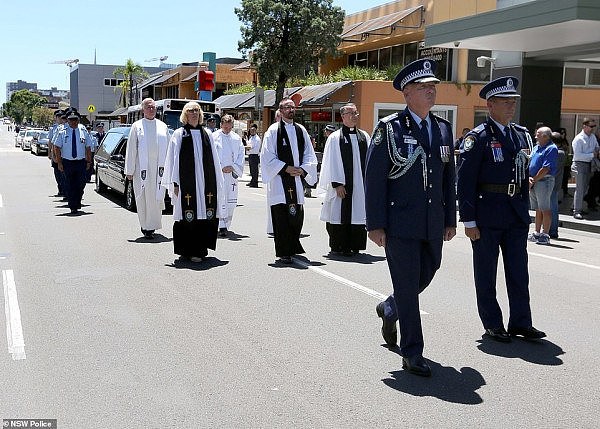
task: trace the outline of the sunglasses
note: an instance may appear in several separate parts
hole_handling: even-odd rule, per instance
[[[191,108],[193,109],[188,109],[187,112],[190,113],[199,113],[199,109],[197,108]]]

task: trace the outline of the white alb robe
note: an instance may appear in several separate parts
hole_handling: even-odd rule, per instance
[[[156,230],[162,227],[161,217],[164,206],[164,189],[160,188],[161,173],[164,166],[168,142],[168,129],[165,123],[157,119],[151,120],[143,118],[132,125],[127,143],[125,162],[125,175],[133,175],[133,184],[139,221],[142,229],[147,230]]]
[[[344,139],[341,129],[332,133],[328,138],[324,150],[318,187],[318,195],[323,195],[323,203],[320,216],[320,220],[334,224],[341,224],[341,208],[342,200],[337,194],[336,189],[332,186],[332,182],[336,182],[345,185],[346,183],[340,148],[340,139]],[[363,177],[361,169],[360,154],[358,143],[358,139],[356,134],[350,134],[350,138],[352,146],[353,162],[353,188],[351,193],[352,201],[352,210],[351,223],[358,225],[366,224],[365,198]],[[365,136],[368,148],[370,141],[369,134],[357,128],[357,132],[361,132]]]
[[[276,122],[267,129],[263,138],[263,143],[260,156],[262,181],[267,184],[267,205],[285,204],[286,200],[282,181],[279,174],[278,174],[285,165],[285,162],[280,160],[277,153],[277,132],[280,122]],[[289,124],[284,122],[286,131],[290,141],[294,163],[294,167],[300,167],[307,173],[304,179],[310,185],[314,185],[317,181],[317,166],[318,162],[308,134],[305,128],[301,124],[299,126],[303,134],[305,143],[304,148],[304,152],[301,161],[298,152],[298,146],[294,123]],[[304,204],[304,190],[300,177],[295,177],[296,193],[299,204]]]
[[[184,128],[179,128],[174,133],[168,147],[165,164],[165,169],[161,183],[162,188],[167,189],[173,204],[173,216],[175,221],[179,221],[183,219],[182,210],[182,196],[180,192],[176,197],[174,191],[174,183],[180,183],[179,174],[179,158],[183,132]],[[205,190],[202,156],[202,137],[199,130],[191,130],[194,147],[196,190],[197,219],[207,219],[206,215]],[[227,215],[223,175],[221,169],[218,154],[211,133],[207,131],[211,144],[217,188],[217,210],[216,217],[221,218]]]
[[[230,131],[227,135],[221,130],[217,130],[212,135],[219,157],[221,169],[227,166],[232,167],[236,177],[231,173],[223,173],[225,193],[226,192],[227,213],[226,217],[220,218],[219,227],[229,229],[237,203],[238,197],[238,178],[242,176],[244,163],[245,151],[241,138],[236,132]]]

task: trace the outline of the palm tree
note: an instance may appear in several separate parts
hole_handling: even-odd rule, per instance
[[[123,77],[123,82],[119,85],[122,91],[121,93],[120,106],[127,107],[133,104],[133,87],[143,80],[148,77],[148,74],[139,63],[135,63],[130,57],[126,62],[125,66],[116,68],[112,74],[116,77]],[[129,104],[127,104],[126,94],[129,93]]]

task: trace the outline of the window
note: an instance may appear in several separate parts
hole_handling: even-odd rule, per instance
[[[123,79],[109,78],[104,78],[104,86],[116,87],[121,85],[123,81]]]
[[[368,51],[368,58],[367,65],[369,68],[373,68],[377,69],[378,68],[378,64],[379,54],[378,50]]]
[[[474,113],[474,125],[477,126],[487,121],[487,117],[488,113],[489,112],[480,110],[481,111],[476,110]]]
[[[565,67],[564,72],[564,78],[563,85],[585,85],[586,81],[586,68],[581,68]]]
[[[394,65],[403,65],[404,51],[404,47],[403,45],[399,45],[397,46],[393,46],[391,49],[391,64]]]
[[[485,67],[477,67],[477,57],[484,56],[491,57],[491,51],[487,50],[469,50],[468,55],[468,61],[467,80],[469,81],[486,82],[490,80],[490,65],[487,61]]]
[[[380,49],[379,54],[379,69],[385,70],[386,69],[390,66],[391,62],[391,48],[387,47],[389,48],[386,48]]]
[[[102,142],[100,149],[101,153],[106,157],[107,157],[112,153],[114,149],[120,141],[122,137],[122,133],[112,132],[114,133],[108,132]]]
[[[416,42],[405,45],[404,65],[408,64],[418,59],[418,44],[419,43]]]
[[[588,85],[600,85],[600,69],[595,69],[591,68],[589,69],[588,80]]]

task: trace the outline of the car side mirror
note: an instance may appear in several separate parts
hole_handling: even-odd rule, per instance
[[[124,161],[124,156],[120,154],[114,154],[116,155],[111,155],[110,159],[114,161]]]

